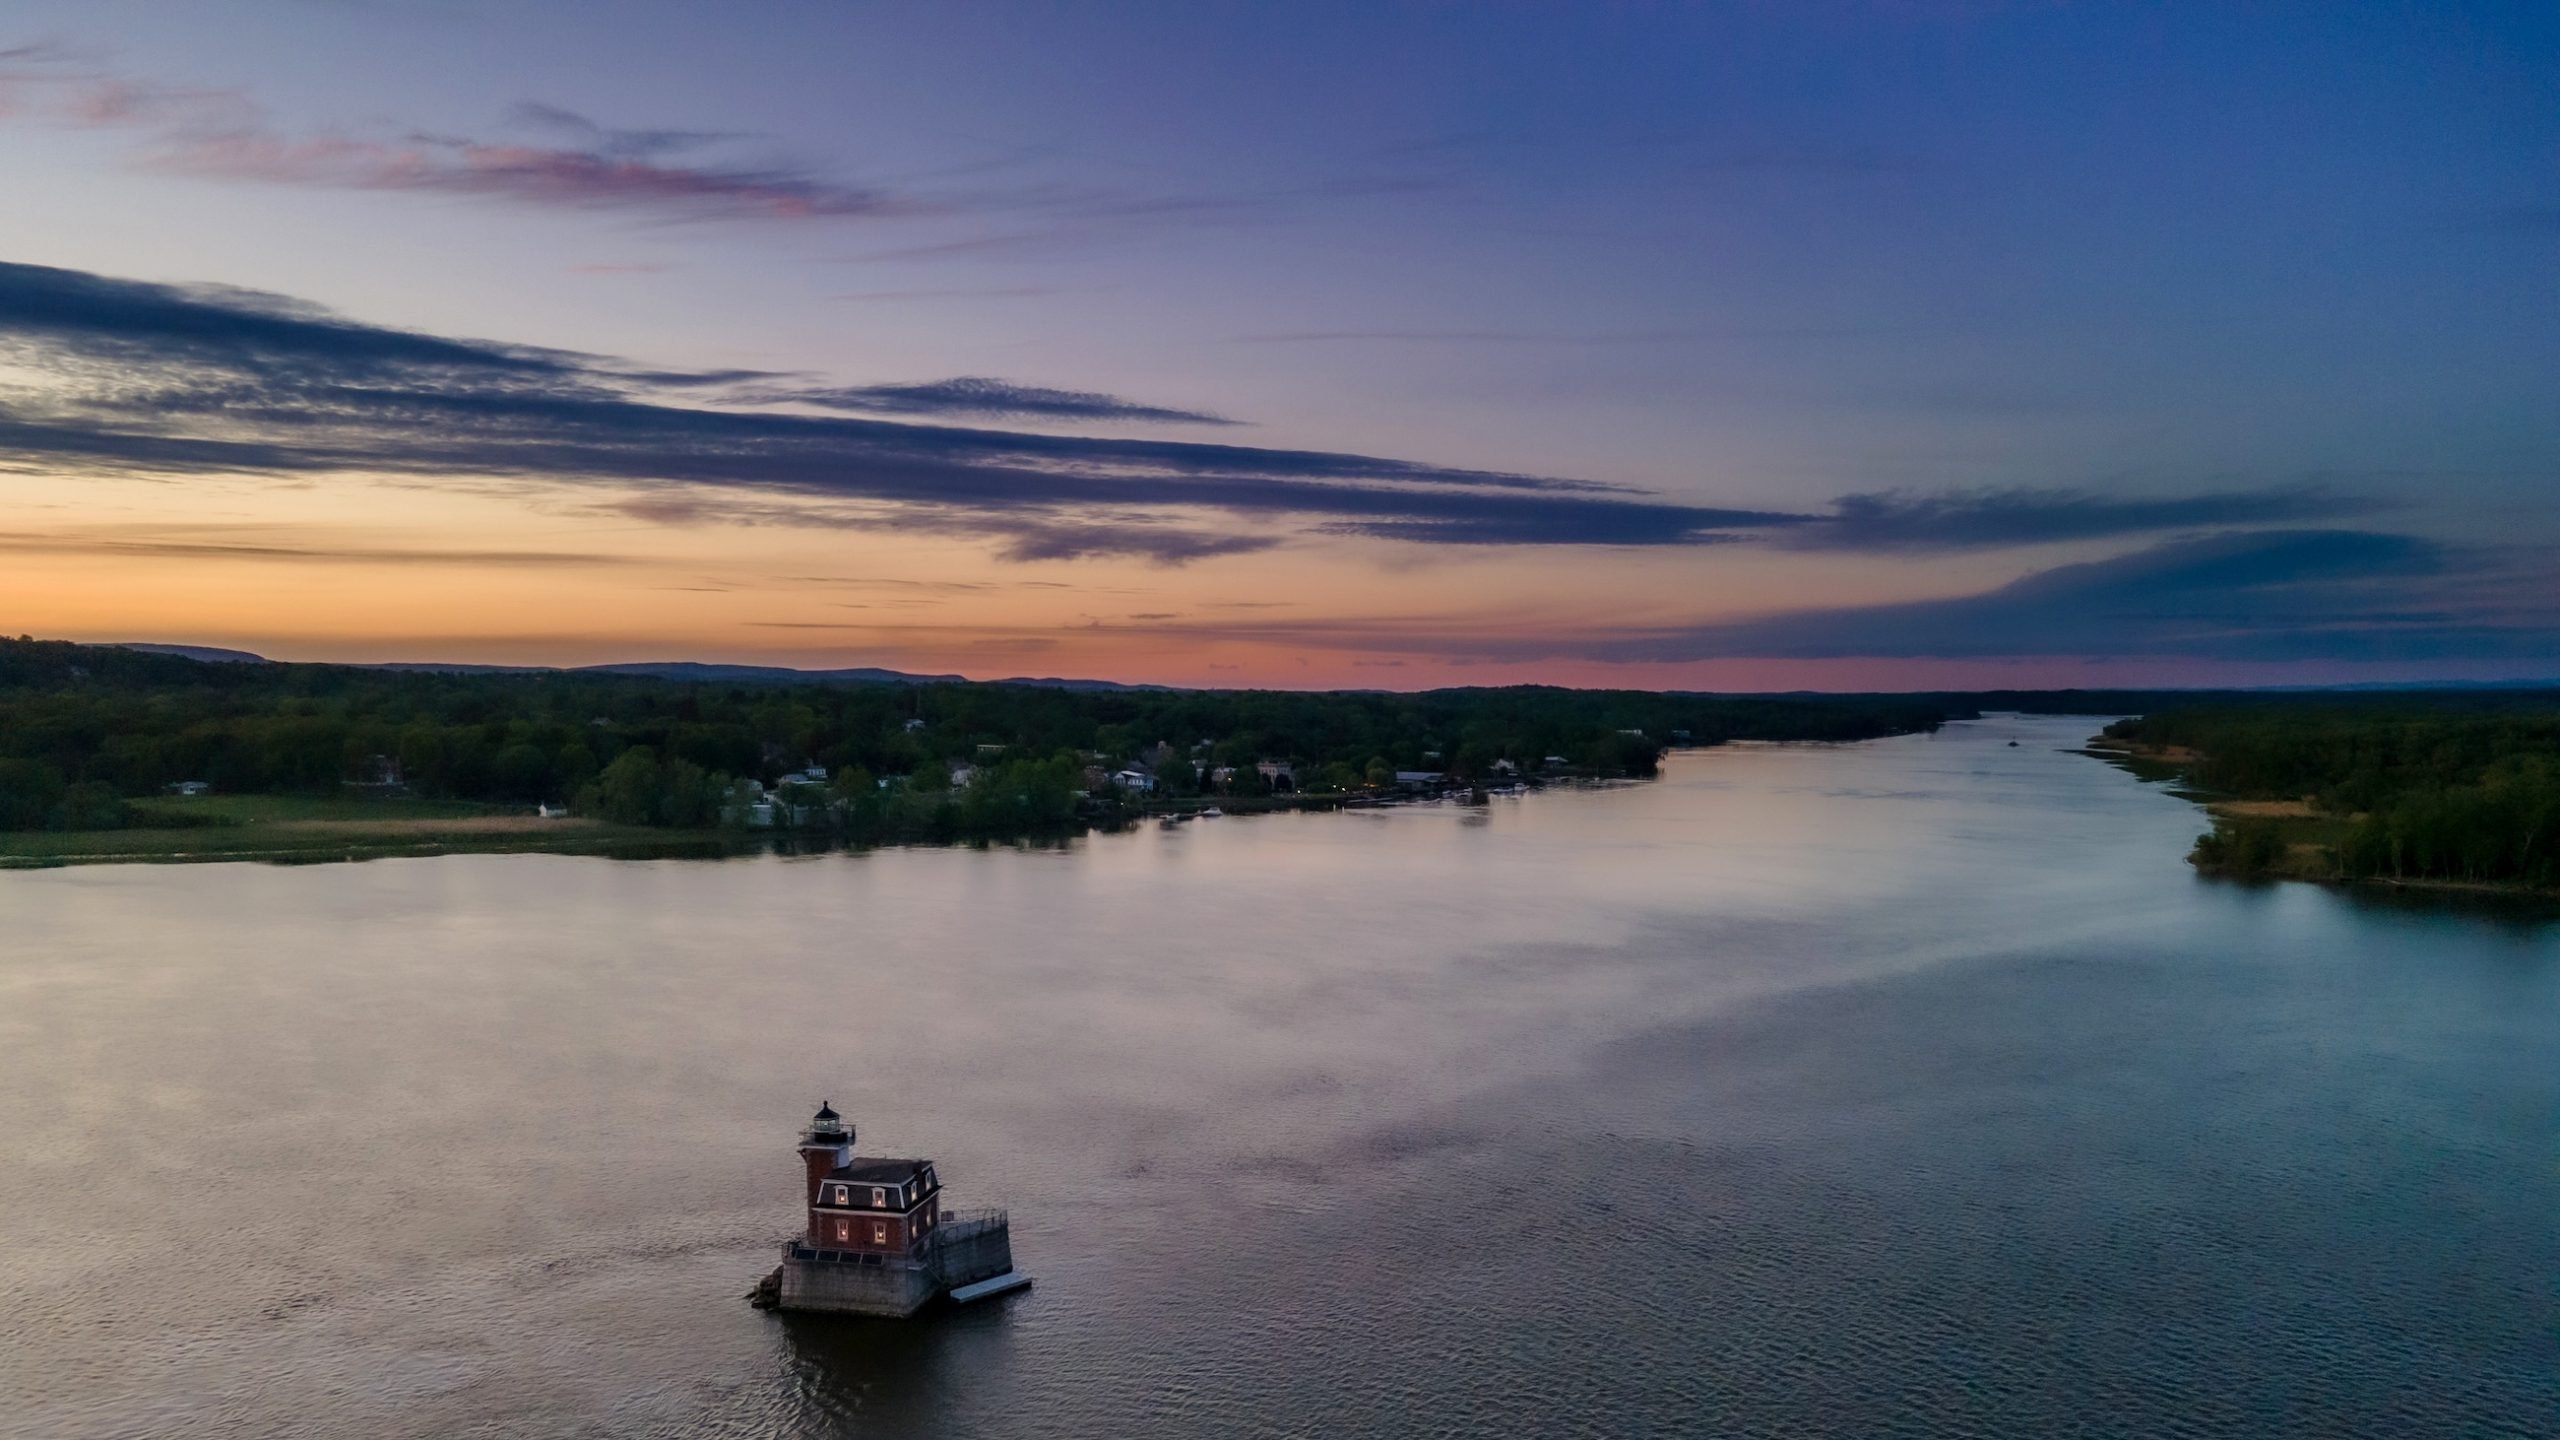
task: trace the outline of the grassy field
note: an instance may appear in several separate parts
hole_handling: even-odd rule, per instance
[[[311,861],[472,852],[662,850],[697,848],[718,841],[716,836],[605,823],[587,818],[539,818],[526,807],[398,799],[256,795],[160,797],[132,803],[137,825],[117,830],[0,833],[0,869],[87,863],[242,860]]]
[[[2301,801],[2220,801],[2206,804],[2207,813],[2219,824],[2234,823],[2272,827],[2279,850],[2264,872],[2267,877],[2327,882],[2344,879],[2338,859],[2338,848],[2352,827],[2355,817],[2326,814]]]
[[[2146,782],[2178,782],[2183,789],[2186,785],[2187,773],[2197,758],[2194,752],[2171,747],[2135,746],[2100,735],[2093,737],[2079,753],[2114,764]]]
[[[165,817],[174,829],[181,826],[224,826],[278,823],[369,821],[421,819],[444,820],[500,815],[530,815],[530,807],[403,799],[353,798],[313,796],[216,794],[191,797],[159,797],[129,802],[136,814],[155,820]]]

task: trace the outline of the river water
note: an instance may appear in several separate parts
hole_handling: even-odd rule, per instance
[[[1364,813],[1230,818],[1033,850],[924,849],[700,862],[495,855],[318,866],[128,866],[0,874],[0,1434],[32,1436],[2187,1436],[2560,1435],[2560,928],[2534,914],[2200,881],[2180,862],[2198,811],[2070,747],[2094,721],[2002,718],[1852,747],[1740,746],[1674,757],[1660,782]],[[1007,1205],[1032,1291],[916,1325],[782,1319],[742,1302],[799,1216],[795,1132],[822,1098],[856,1119],[866,1151],[934,1157],[958,1207]]]

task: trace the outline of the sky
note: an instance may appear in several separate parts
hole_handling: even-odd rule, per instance
[[[2547,3],[2078,4],[2055,0],[1312,4],[485,3],[481,0],[14,0],[0,39],[0,630],[59,638],[225,645],[285,659],[573,664],[676,659],[1289,688],[1539,683],[1735,690],[2560,679],[2560,9]]]

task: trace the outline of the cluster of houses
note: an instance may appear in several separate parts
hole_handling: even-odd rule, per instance
[[[824,815],[830,803],[827,766],[812,764],[779,777],[770,788],[753,778],[736,781],[723,808],[723,821],[751,828],[806,827]]]
[[[1161,768],[1175,759],[1178,753],[1170,743],[1160,742],[1143,755],[1116,769],[1105,766],[1100,755],[1088,753],[1089,763],[1084,772],[1085,789],[1090,793],[1113,787],[1127,795],[1151,795],[1159,792]],[[1249,767],[1271,793],[1295,793],[1300,787],[1296,767],[1291,761],[1264,759]],[[1204,742],[1193,749],[1194,770],[1208,789],[1223,793],[1234,791],[1241,767],[1227,765],[1201,767],[1210,747]]]
[[[1141,759],[1113,771],[1097,765],[1086,768],[1087,788],[1096,790],[1107,784],[1129,794],[1154,794],[1159,786],[1158,770],[1163,762],[1163,757],[1152,760]],[[1291,762],[1263,760],[1250,767],[1272,793],[1295,793],[1299,787],[1295,767]],[[1208,788],[1220,792],[1232,792],[1241,770],[1235,766],[1213,766],[1201,773]]]
[[[833,802],[827,766],[810,764],[778,778],[770,787],[751,779],[738,781],[724,810],[724,822],[749,828],[802,828],[823,817]],[[1085,751],[1081,793],[1088,796],[1112,792],[1131,797],[1155,796],[1165,788],[1159,772],[1182,755],[1171,743],[1159,742],[1140,755],[1114,767],[1102,752]],[[1275,794],[1295,794],[1303,788],[1297,763],[1288,760],[1260,759],[1249,768],[1262,790]],[[1390,788],[1409,795],[1436,794],[1471,782],[1453,780],[1445,769],[1394,770]],[[1210,747],[1203,741],[1188,756],[1206,791],[1233,793],[1248,767],[1207,764]],[[947,776],[952,789],[966,788],[978,777],[982,768],[1000,758],[1006,746],[980,743],[972,760],[951,760]],[[1493,760],[1487,773],[1472,783],[1518,781],[1525,771],[1522,765],[1507,758]],[[1567,757],[1550,754],[1537,768],[1554,772],[1572,767]],[[905,784],[906,777],[892,775],[877,781],[882,790]],[[910,732],[924,726],[919,719],[905,722]]]
[[[1097,791],[1108,785],[1130,795],[1151,795],[1159,790],[1158,768],[1173,756],[1172,746],[1160,743],[1147,756],[1113,771],[1096,764],[1086,768],[1087,789]],[[1265,759],[1255,762],[1250,771],[1260,779],[1262,789],[1274,794],[1295,794],[1302,788],[1297,766],[1291,761]],[[1456,784],[1445,770],[1395,770],[1391,784],[1393,789],[1409,794],[1436,793]],[[1200,771],[1206,789],[1219,793],[1233,793],[1244,768],[1221,764]],[[1522,774],[1520,765],[1508,759],[1497,759],[1490,767],[1491,776],[1514,781]],[[1564,768],[1570,763],[1562,756],[1549,756],[1546,763],[1551,767]],[[1205,744],[1194,753],[1205,757]]]

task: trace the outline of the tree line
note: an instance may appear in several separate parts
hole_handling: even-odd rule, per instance
[[[2175,708],[2108,726],[2116,738],[2201,752],[2189,773],[2196,783],[2238,798],[2299,799],[2347,824],[2332,846],[2338,874],[2348,878],[2387,878],[2560,888],[2560,693],[2492,692],[2378,699],[2335,697]],[[2268,822],[2223,821],[2198,843],[2197,862],[2237,873],[2264,873],[2282,858],[2282,829]]]
[[[1558,762],[1576,774],[1650,776],[1663,746],[1743,740],[1854,740],[1935,728],[1951,712],[1941,700],[1913,697],[1726,697],[1528,687],[1395,693],[1082,689],[978,683],[788,684],[681,680],[582,671],[458,672],[279,663],[209,663],[171,655],[23,639],[0,641],[0,828],[106,829],[133,818],[129,803],[187,781],[234,793],[329,795],[360,789],[475,802],[557,805],[627,823],[695,829],[735,822],[754,791],[819,766],[827,779],[797,796],[775,794],[786,815],[823,815],[825,825],[890,833],[1015,833],[1071,824],[1094,770],[1147,763],[1166,793],[1205,793],[1224,770],[1228,787],[1262,787],[1257,761],[1287,762],[1297,789],[1362,790],[1400,771],[1435,771],[1465,782]],[[954,786],[954,765],[976,772]]]

